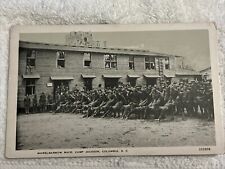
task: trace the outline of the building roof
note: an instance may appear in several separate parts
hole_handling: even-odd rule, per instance
[[[91,78],[92,79],[97,77],[94,75],[81,74],[81,77],[85,79],[86,78]]]
[[[51,76],[51,78],[50,76],[51,80],[73,80],[74,78],[70,76]]]
[[[179,76],[180,75],[202,75],[198,72],[193,70],[185,69],[180,69],[176,70],[176,73],[175,74]]]
[[[130,75],[127,75],[129,79],[130,78],[139,78],[141,76],[137,75],[132,75],[134,74]]]
[[[171,55],[162,53],[154,52],[147,50],[134,49],[118,48],[112,48],[98,47],[94,47],[76,46],[72,46],[64,45],[52,44],[42,43],[30,42],[20,41],[19,43],[19,47],[23,48],[38,49],[58,50],[71,51],[89,52],[96,53],[103,53],[118,54],[137,55],[155,56],[168,57],[173,56],[178,57],[180,56]]]
[[[26,79],[39,79],[40,77],[40,75],[38,74],[23,74],[23,78]]]
[[[160,76],[156,74],[144,74],[143,76],[146,78],[160,78]]]
[[[209,67],[208,67],[204,69],[200,70],[200,72],[204,72],[210,70],[211,70],[211,66]]]
[[[106,74],[108,75],[104,74],[103,77],[106,78],[122,78],[122,75],[110,75]]]

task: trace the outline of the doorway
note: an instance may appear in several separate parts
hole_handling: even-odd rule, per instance
[[[65,92],[65,91],[69,90],[69,81],[62,80],[58,80],[53,82],[54,84],[54,88],[53,93],[54,97],[57,95],[55,94],[60,94]]]
[[[132,87],[135,87],[136,85],[136,80],[138,79],[134,78],[128,78],[128,81]]]
[[[157,78],[146,78],[146,85],[149,86],[151,85],[152,86],[156,85],[157,81]]]
[[[118,80],[120,79],[116,78],[105,78],[105,88],[111,88],[118,87]]]
[[[92,80],[94,79],[90,78],[84,78],[83,81],[84,79],[84,84],[85,90],[92,90]]]

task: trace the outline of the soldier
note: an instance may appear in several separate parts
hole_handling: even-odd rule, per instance
[[[213,88],[209,87],[206,94],[207,102],[206,103],[207,107],[206,105],[207,110],[208,120],[213,120],[214,119],[214,115],[213,102],[213,94],[212,89]]]
[[[47,110],[51,112],[53,109],[53,99],[51,95],[49,94],[48,93],[47,100]]]
[[[43,112],[45,111],[46,105],[46,97],[44,93],[45,92],[42,92],[39,100],[40,107],[40,111]]]
[[[116,96],[114,94],[110,94],[109,97],[109,99],[104,106],[101,107],[101,111],[104,111],[105,112],[102,117],[106,117],[110,112],[110,108],[114,105],[115,105],[116,101]]]
[[[32,101],[33,105],[33,113],[36,113],[37,111],[37,95],[35,94]]]
[[[28,114],[29,114],[30,104],[30,99],[28,93],[24,99],[24,101],[25,113]]]
[[[175,113],[180,114],[181,114],[183,119],[184,117],[184,113],[183,98],[183,91],[180,91],[175,100],[176,111],[178,111]]]
[[[63,83],[61,83],[60,88],[61,94],[64,94],[65,92],[65,87]]]
[[[112,110],[111,110],[114,115],[114,117],[120,117],[121,113],[120,115],[120,110],[125,103],[126,101],[123,95],[118,92],[120,91],[116,92],[116,99],[115,97],[116,101],[116,102],[114,106],[112,106]]]
[[[204,90],[204,89],[202,86],[199,90],[198,88],[198,94],[196,98],[197,98],[197,103],[200,109],[201,115],[202,116],[206,116],[206,105],[207,107],[206,103],[207,101],[206,96]]]
[[[197,85],[195,81],[192,81],[190,94],[191,96],[192,104],[192,108],[194,112],[195,113],[193,113],[195,117],[198,113],[198,107],[197,92]]]
[[[156,90],[152,96],[152,102],[148,105],[146,109],[146,113],[148,113],[148,118],[150,115],[154,115],[154,118],[157,119],[158,119],[159,115],[160,117],[159,107],[163,105],[163,99],[160,93],[158,93],[160,92]]]
[[[164,106],[160,106],[159,108],[160,112],[159,119],[160,121],[163,117],[164,119],[166,115],[171,113],[172,111],[172,117],[173,115],[172,119],[174,119],[173,107],[175,102],[174,101],[172,98],[173,97],[170,97]]]

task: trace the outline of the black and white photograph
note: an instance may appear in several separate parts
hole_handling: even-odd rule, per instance
[[[46,29],[37,28],[33,32],[31,28],[18,30],[16,39],[11,38],[12,44],[18,46],[11,54],[17,57],[17,66],[13,68],[16,78],[14,86],[14,97],[16,101],[14,111],[14,120],[8,123],[14,123],[14,129],[10,129],[16,135],[7,137],[13,139],[14,152],[36,151],[45,156],[51,156],[55,149],[59,151],[64,149],[71,150],[71,156],[76,156],[77,150],[89,151],[91,156],[103,156],[99,152],[105,155],[139,155],[139,149],[143,151],[140,155],[163,154],[175,154],[171,152],[162,152],[159,148],[175,148],[183,150],[180,154],[193,154],[187,149],[194,146],[195,154],[210,154],[218,152],[219,134],[221,123],[218,119],[221,115],[215,105],[218,95],[217,89],[214,85],[218,84],[216,65],[217,61],[214,50],[215,45],[210,32],[211,26],[195,27],[191,30],[191,26],[174,29],[170,27],[167,31],[165,24],[163,29],[139,29],[134,26],[111,27],[106,25],[91,29],[92,26],[75,27],[58,31],[50,27]],[[153,148],[158,148],[155,152],[151,152]],[[37,152],[34,156],[39,156]],[[62,156],[66,155],[58,153]]]

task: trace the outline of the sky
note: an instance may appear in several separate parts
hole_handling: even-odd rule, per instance
[[[154,52],[158,52],[175,55],[183,56],[185,64],[190,66],[194,69],[198,71],[206,68],[210,66],[210,54],[209,47],[208,30],[172,30],[170,31],[153,31],[121,32],[92,32],[94,40],[107,41],[107,47],[128,48],[142,49],[146,49]],[[24,41],[35,42],[51,43],[56,44],[66,44],[66,37],[67,33],[26,33],[20,34],[20,40]]]

